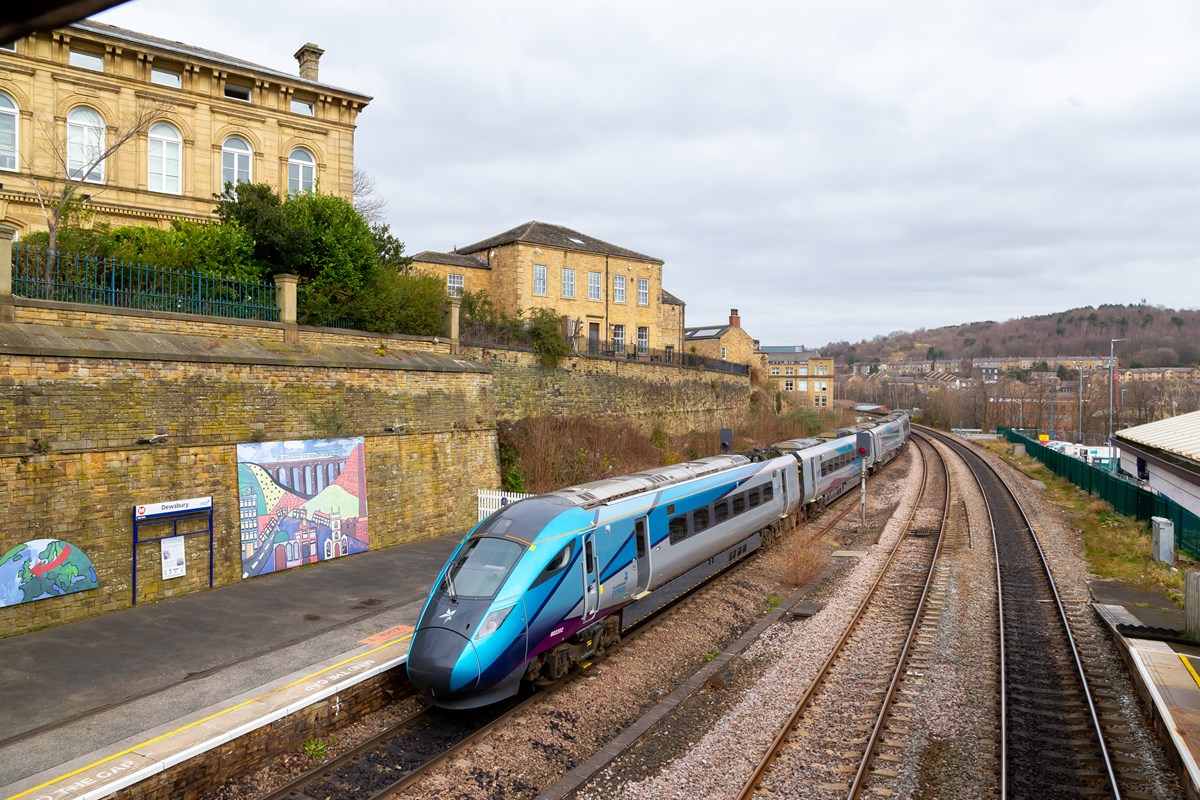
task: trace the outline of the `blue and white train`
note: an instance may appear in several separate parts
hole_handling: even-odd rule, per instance
[[[417,623],[408,659],[409,680],[439,706],[469,709],[514,695],[523,681],[546,686],[619,641],[621,633],[776,537],[798,517],[810,515],[857,486],[864,460],[870,472],[894,458],[909,438],[910,422],[905,412],[895,412],[884,419],[837,432],[831,437],[788,441],[744,455],[715,456],[572,487],[509,505],[480,522],[463,540],[437,578]],[[859,429],[870,433],[870,448],[856,439]]]

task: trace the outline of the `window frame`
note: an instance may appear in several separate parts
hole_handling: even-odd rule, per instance
[[[563,298],[569,298],[573,299],[575,296],[575,268],[562,268],[561,283],[561,294]]]
[[[315,101],[292,97],[289,102],[289,108],[292,113],[311,117],[315,117]]]
[[[99,111],[87,105],[77,105],[67,113],[67,172],[69,180],[78,180],[80,171],[91,163],[91,159],[83,160],[78,167],[72,167],[72,135],[77,132],[83,141],[73,146],[84,148],[83,159],[87,156],[89,144],[85,139],[90,131],[96,139],[90,144],[100,156],[104,153],[105,145],[106,123]],[[105,183],[106,171],[106,159],[101,159],[89,169],[87,174],[82,180],[86,183]],[[78,119],[78,115],[84,111],[92,113],[99,122],[98,126],[91,121],[83,122]]]
[[[721,346],[721,360],[727,360],[727,354],[728,350],[727,346]]]
[[[289,152],[288,161],[288,194],[292,195],[307,192],[315,191],[317,178],[315,157],[308,149],[301,147],[295,147]],[[304,175],[306,169],[310,174],[306,187]],[[296,157],[298,153],[308,157],[308,161]],[[293,181],[293,166],[297,171],[297,178]],[[292,188],[295,182],[296,188]]]
[[[648,353],[649,349],[649,326],[637,326],[637,351],[639,355],[644,355]]]
[[[613,324],[612,339],[614,350],[619,351],[623,351],[625,346],[625,324]]]
[[[602,294],[601,290],[602,284],[602,276],[600,272],[590,271],[588,279],[588,299],[598,301],[602,299]]]
[[[626,300],[626,278],[622,275],[614,275],[614,291],[613,302],[625,304]]]
[[[447,276],[447,293],[449,297],[462,297],[465,289],[465,276],[460,274],[450,273]]]
[[[97,53],[90,50],[73,47],[70,46],[68,54],[68,64],[74,67],[84,69],[95,72],[105,72],[104,65],[104,57],[103,53]]]
[[[544,265],[534,264],[533,287],[533,294],[536,296],[546,296],[548,293],[548,268]]]
[[[649,306],[649,279],[643,278],[639,278],[637,281],[637,304],[640,306]]]
[[[182,195],[182,171],[183,167],[182,150],[183,142],[182,135],[178,128],[170,122],[159,120],[147,128],[147,187],[149,191],[177,195]],[[153,184],[155,175],[154,166],[156,159],[160,168],[160,185],[156,188]],[[171,160],[169,150],[174,147],[175,174],[170,174],[168,166]],[[156,128],[166,128],[175,133],[173,137],[155,133]],[[160,146],[161,152],[157,157],[154,152],[156,142]],[[170,184],[174,180],[174,189]]]
[[[225,137],[222,143],[221,174],[222,178],[221,183],[222,188],[227,184],[253,183],[253,162],[254,150],[248,139],[239,134],[232,134]],[[226,180],[227,167],[225,162],[227,154],[233,155],[235,162],[233,168],[233,180]],[[245,170],[246,178],[239,179],[238,175],[241,171],[237,161],[244,158],[246,165]],[[246,150],[230,147],[230,142],[236,140],[246,145]]]
[[[0,97],[12,104],[10,108],[0,103],[0,119],[11,119],[12,127],[12,147],[11,151],[0,150],[0,170],[9,171],[18,171],[20,166],[19,150],[20,146],[20,109],[15,98],[5,92],[0,92]],[[11,167],[5,163],[8,158],[11,158]]]
[[[151,65],[150,70],[149,82],[154,85],[178,89],[182,89],[182,72],[161,66]],[[166,80],[156,79],[157,76],[169,76],[174,80]]]
[[[223,88],[223,95],[225,99],[234,100],[238,102],[249,103],[253,103],[253,88],[234,82],[235,83],[226,82]],[[243,91],[245,94],[244,98],[242,95]]]

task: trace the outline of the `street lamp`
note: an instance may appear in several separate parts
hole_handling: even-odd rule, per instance
[[[1116,342],[1127,340],[1123,338],[1110,339],[1110,355],[1108,364],[1109,376],[1109,408],[1108,431],[1108,441],[1104,444],[1111,445],[1113,421],[1113,408],[1115,388],[1115,357],[1114,350]]]
[[[1083,361],[1078,362],[1079,378],[1079,444],[1083,445]]]

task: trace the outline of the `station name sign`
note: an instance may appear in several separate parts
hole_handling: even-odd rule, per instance
[[[140,521],[200,511],[212,510],[213,502],[212,496],[164,502],[141,504],[134,507],[134,521]]]

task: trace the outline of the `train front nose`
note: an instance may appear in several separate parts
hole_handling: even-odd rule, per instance
[[[414,636],[408,658],[407,668],[410,681],[439,701],[450,700],[472,692],[478,687],[480,676],[479,660],[472,643],[464,636],[454,631],[439,627],[429,627],[418,630]]]

